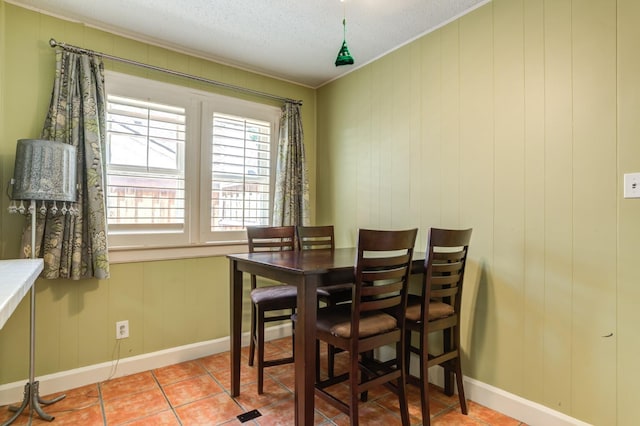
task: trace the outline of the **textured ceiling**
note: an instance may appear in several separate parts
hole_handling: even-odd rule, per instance
[[[347,0],[343,3],[339,0],[56,0],[7,0],[7,2],[79,22],[151,43],[190,53],[198,56],[315,88],[351,71],[472,10],[491,0]],[[334,67],[334,62],[343,38],[342,18],[345,11],[347,24],[346,40],[356,64],[349,66]]]

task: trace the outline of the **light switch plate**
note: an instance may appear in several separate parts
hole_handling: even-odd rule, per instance
[[[630,173],[628,174],[624,174],[624,198],[640,198],[640,173]]]

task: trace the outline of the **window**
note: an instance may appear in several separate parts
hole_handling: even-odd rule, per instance
[[[168,247],[202,245],[214,242],[236,242],[246,239],[244,230],[247,225],[269,225],[273,195],[273,173],[279,114],[279,108],[167,84],[109,72],[107,76],[107,218],[109,230],[109,242],[112,247]]]
[[[117,96],[108,96],[107,109],[107,160],[108,164],[107,183],[108,189],[107,193],[108,221],[110,226],[125,225],[159,225],[166,229],[177,226],[183,227],[185,220],[185,192],[184,157],[185,131],[185,109]]]
[[[246,118],[214,113],[213,118],[212,158],[211,231],[224,231],[238,229],[242,230],[248,225],[268,225],[270,206],[271,135],[269,123],[264,121],[252,120]]]

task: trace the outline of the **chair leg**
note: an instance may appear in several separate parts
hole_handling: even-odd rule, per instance
[[[358,393],[359,383],[358,377],[359,367],[358,358],[359,354],[349,352],[350,360],[350,371],[349,375],[350,387],[350,402],[349,407],[350,415],[350,426],[359,426],[359,413],[358,409],[359,401],[359,391]]]
[[[254,361],[255,348],[256,330],[256,308],[254,304],[252,304],[251,311],[251,329],[250,334],[249,357],[249,361],[248,365],[253,367]]]
[[[448,396],[453,396],[455,392],[454,391],[454,386],[455,376],[453,370],[451,370],[447,364],[443,365],[444,371],[444,394]]]
[[[454,371],[450,367],[450,363],[443,364],[444,370],[444,393],[448,396],[452,396],[454,393]],[[444,329],[442,333],[443,337],[443,352],[448,353],[452,351],[453,345],[453,337],[451,329]]]
[[[467,408],[465,394],[464,395],[463,379],[460,352],[460,327],[456,326],[454,329],[454,343],[457,353],[457,357],[453,360],[457,386],[459,399],[460,402],[461,412],[466,415],[468,413]]]
[[[405,341],[404,339],[405,348],[404,357],[405,357],[404,361],[405,373],[407,377],[409,376],[410,368],[410,364],[411,358],[410,360],[411,348],[410,350],[411,344],[411,340],[412,334],[411,330],[407,329],[406,328],[405,335]]]
[[[329,344],[327,345],[328,361],[328,377],[330,378],[334,378],[335,366],[335,356],[336,352],[335,347]]]
[[[462,413],[466,415],[468,414],[463,384],[463,377],[461,369],[461,363],[459,353],[458,357],[455,361],[456,366],[455,370],[456,380],[459,399],[461,410]]]
[[[404,342],[401,342],[396,345],[398,368],[401,373],[400,377],[398,380],[397,385],[399,402],[399,406],[401,414],[402,426],[409,426],[410,424],[406,386],[406,381],[407,377],[405,363],[406,356],[403,351],[405,348]]]
[[[423,422],[423,426],[430,426],[429,393],[428,361],[428,334],[421,330],[419,334],[420,342],[419,348],[420,370],[421,402],[421,407]]]
[[[361,355],[366,365],[367,361],[368,361],[372,360],[374,355],[372,351],[366,351],[368,352],[363,352]],[[364,370],[360,370],[362,371],[359,371],[360,375],[360,381],[363,383],[369,380],[369,375]],[[367,402],[368,398],[368,391],[363,391],[360,395],[360,401],[363,402]]]
[[[291,320],[291,324],[292,330],[291,334],[292,352],[292,356],[295,360],[295,321]],[[296,310],[295,308],[291,310],[291,317],[292,317],[296,314]]]
[[[315,354],[316,361],[316,365],[315,378],[317,384],[321,381],[321,376],[320,372],[321,368],[320,351],[320,341],[316,339],[315,346],[316,344],[315,349],[316,353]]]
[[[335,357],[336,351],[335,347],[327,343],[327,356],[328,362],[327,360],[328,378],[334,378],[335,364]],[[330,307],[335,305],[330,298],[326,302],[326,306]]]
[[[264,339],[265,325],[264,316],[264,312],[258,308],[257,313],[257,341],[258,373],[257,390],[258,394],[263,394],[264,370],[264,345],[265,347]]]

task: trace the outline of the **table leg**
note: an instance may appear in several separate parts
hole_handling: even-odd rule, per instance
[[[298,288],[297,297],[297,318],[295,336],[295,424],[300,426],[314,424],[314,418],[315,357],[317,304],[317,291],[318,275],[307,275]]]
[[[240,392],[240,374],[241,352],[242,320],[242,297],[243,279],[242,272],[238,270],[236,261],[230,260],[230,291],[231,295],[230,318],[231,327],[230,332],[231,387],[231,397],[239,396]]]

